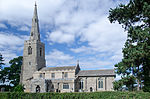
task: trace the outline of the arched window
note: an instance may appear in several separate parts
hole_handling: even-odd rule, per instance
[[[40,48],[40,56],[42,56],[42,48]]]
[[[28,48],[28,55],[32,54],[32,49],[30,45]]]
[[[100,78],[98,80],[98,88],[103,88],[103,80],[104,79]]]
[[[83,83],[83,79],[81,79],[80,84],[80,89],[83,89],[83,85],[84,87]]]

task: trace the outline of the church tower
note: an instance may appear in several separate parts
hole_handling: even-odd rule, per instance
[[[22,72],[21,76],[21,80],[20,80],[23,85],[24,85],[25,89],[26,92],[30,92],[29,87],[30,87],[31,79],[33,79],[33,74],[36,70],[37,71],[46,66],[45,63],[45,47],[44,42],[43,44],[40,40],[40,36],[39,27],[37,11],[37,6],[35,2],[34,14],[32,20],[32,25],[30,35],[30,39],[24,42],[23,59]]]

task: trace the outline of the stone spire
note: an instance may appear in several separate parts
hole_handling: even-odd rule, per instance
[[[75,66],[79,67],[79,60],[77,60],[77,65]]]
[[[35,3],[34,14],[32,20],[32,25],[30,35],[30,40],[35,40],[40,41],[40,37],[39,28],[38,20],[37,9],[36,1]]]

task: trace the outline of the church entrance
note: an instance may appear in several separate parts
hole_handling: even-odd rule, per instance
[[[36,90],[36,92],[40,92],[40,87],[41,86],[37,85]]]
[[[57,90],[56,88],[56,92],[59,92],[58,88]]]
[[[90,92],[94,91],[93,90],[91,86],[90,88]]]

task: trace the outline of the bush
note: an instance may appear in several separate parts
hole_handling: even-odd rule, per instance
[[[143,99],[141,98],[146,99],[150,99],[150,93],[142,92],[118,92],[112,91],[114,92],[110,91],[106,91],[102,92],[92,92],[76,93],[27,93],[21,92],[23,93],[18,92],[0,93],[0,99]]]

